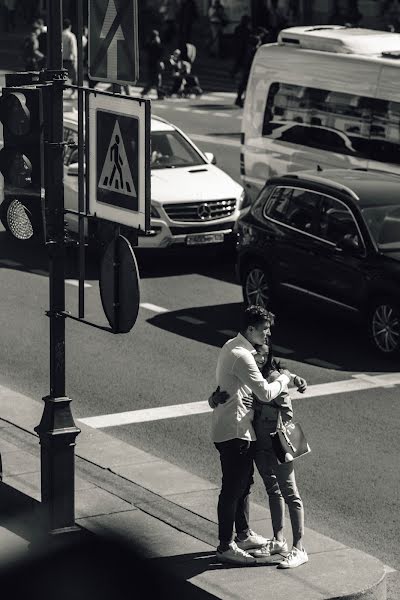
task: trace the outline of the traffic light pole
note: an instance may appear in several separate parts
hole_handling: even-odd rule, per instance
[[[41,450],[41,489],[43,514],[46,530],[52,534],[78,530],[75,524],[75,440],[80,431],[75,425],[70,406],[71,400],[66,396],[65,387],[65,248],[64,225],[63,145],[63,91],[65,75],[62,64],[62,0],[52,0],[47,3],[47,59],[46,80],[50,83],[49,90],[50,95],[47,133],[45,140],[44,160],[47,236],[47,246],[49,250],[49,310],[47,314],[50,321],[50,394],[43,398],[45,404],[41,422],[35,429],[39,435]]]

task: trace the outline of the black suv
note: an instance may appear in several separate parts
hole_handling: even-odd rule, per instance
[[[254,204],[244,211],[238,222],[238,239],[237,272],[243,287],[244,301],[249,304],[276,305],[276,299],[285,297],[295,301],[301,297],[349,312],[362,318],[371,341],[381,353],[391,357],[400,351],[400,176],[378,171],[355,169],[329,169],[321,171],[304,171],[270,179],[259,194]]]

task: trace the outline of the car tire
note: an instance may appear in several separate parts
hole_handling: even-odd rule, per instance
[[[367,322],[368,334],[370,342],[376,351],[389,358],[400,354],[400,308],[398,302],[389,297],[383,297],[372,302],[368,311]]]
[[[264,265],[259,262],[251,262],[243,269],[242,284],[244,302],[247,306],[252,305],[261,305],[268,309],[271,309],[273,305],[273,299],[271,279]]]

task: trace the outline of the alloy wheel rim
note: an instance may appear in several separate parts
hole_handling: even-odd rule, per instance
[[[270,287],[265,274],[261,268],[253,268],[248,274],[246,281],[246,285],[245,289],[246,293],[246,298],[249,305],[259,305],[267,307],[270,297]]]
[[[400,339],[400,320],[398,312],[390,304],[383,304],[376,307],[372,319],[372,332],[375,344],[382,352],[389,353],[396,351],[399,347]]]

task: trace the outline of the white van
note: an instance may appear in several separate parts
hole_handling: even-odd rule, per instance
[[[338,26],[290,27],[280,32],[277,43],[264,45],[259,48],[254,58],[248,83],[242,123],[241,172],[243,183],[248,194],[253,201],[269,177],[299,170],[333,167],[346,168],[371,168],[400,173],[400,34],[371,30]]]

